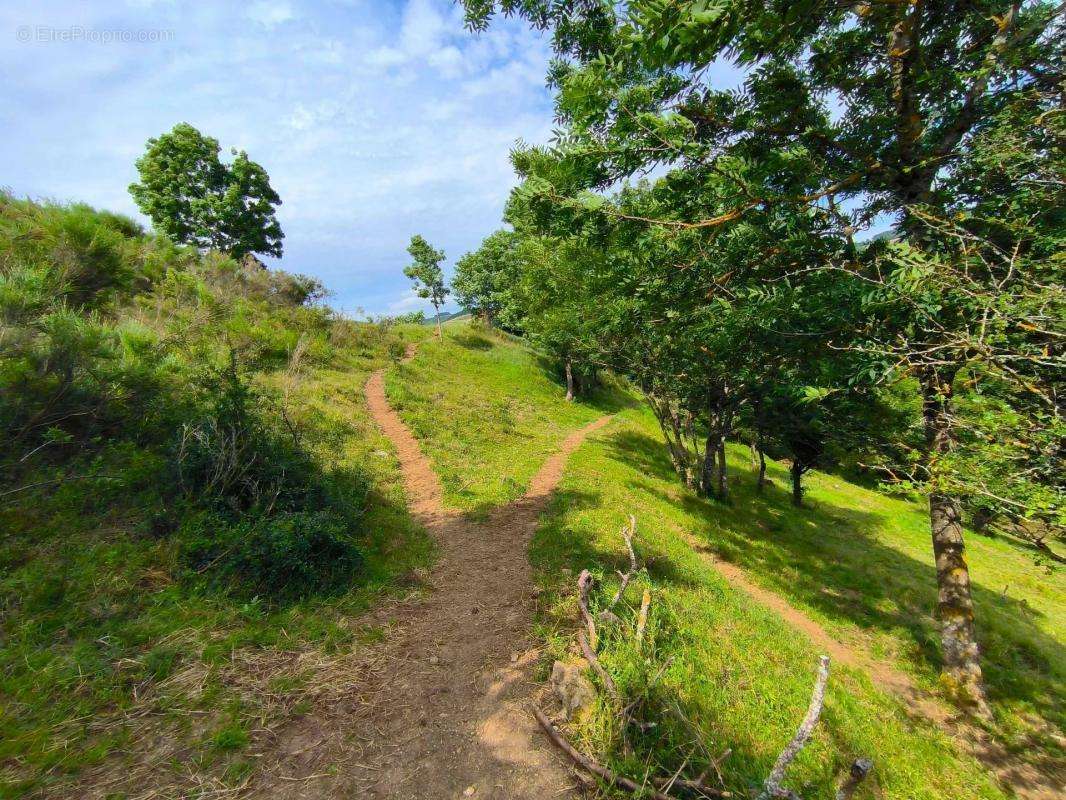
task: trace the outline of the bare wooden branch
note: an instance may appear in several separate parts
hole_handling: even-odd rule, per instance
[[[859,786],[872,771],[873,765],[869,759],[861,758],[853,762],[846,777],[841,784],[835,796],[835,800],[850,800]]]
[[[636,531],[636,521],[635,516],[630,515],[628,525],[623,526],[621,533],[628,551],[630,562],[630,569],[625,573],[620,573],[621,581],[620,585],[613,598],[608,606],[608,610],[613,609],[621,599],[628,586],[630,581],[637,571],[637,562],[632,541]]]
[[[584,631],[579,631],[578,638],[583,654],[593,670],[600,678],[612,699],[617,702],[620,698],[617,688],[613,680],[603,667],[588,641]]]
[[[639,610],[636,628],[635,638],[638,651],[641,647],[646,627],[651,599],[651,594],[649,589],[645,588],[643,593],[640,610]]]
[[[632,793],[642,792],[643,796],[652,798],[656,800],[675,800],[674,796],[646,786],[642,786],[627,778],[617,774],[575,749],[565,738],[539,708],[534,707],[533,712],[538,722],[555,745],[567,755],[584,770],[599,777],[609,783]]]
[[[770,800],[774,798],[790,796],[781,788],[785,773],[792,762],[806,744],[820,716],[823,705],[826,686],[828,679],[830,658],[821,655],[817,677],[806,714],[795,735],[778,757],[757,800]]]
[[[586,568],[580,574],[578,580],[578,598],[580,613],[588,632],[588,642],[590,647],[595,649],[598,640],[595,622],[589,610],[588,598],[593,581],[591,574]]]

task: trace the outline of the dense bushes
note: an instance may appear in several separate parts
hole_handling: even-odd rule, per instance
[[[335,351],[334,325],[348,341],[362,335],[313,302],[325,294],[318,281],[174,245],[145,235],[136,222],[84,206],[41,205],[0,195],[0,463],[8,502],[27,501],[26,487],[43,486],[89,499],[103,484],[146,490],[140,507],[157,535],[173,536],[186,580],[245,596],[284,600],[342,588],[356,575],[361,561],[357,540],[368,484],[361,475],[326,474],[308,452],[312,432],[295,425],[271,376],[298,357],[312,363],[327,363]]]

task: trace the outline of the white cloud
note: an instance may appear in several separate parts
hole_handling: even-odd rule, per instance
[[[73,0],[10,0],[0,6],[0,24],[73,19],[84,26],[173,29],[172,42],[152,45],[24,45],[0,36],[0,72],[19,75],[19,80],[0,83],[0,127],[5,133],[5,147],[0,149],[1,180],[16,193],[79,200],[127,212],[136,211],[125,187],[136,178],[134,162],[148,139],[185,120],[218,139],[224,148],[240,147],[265,166],[284,202],[278,213],[286,234],[284,268],[320,276],[336,293],[336,303],[377,313],[410,300],[402,273],[409,237],[417,231],[448,253],[450,264],[499,225],[503,204],[515,180],[507,156],[516,140],[543,141],[551,131],[551,102],[542,82],[549,52],[545,40],[514,21],[500,20],[488,33],[474,37],[463,28],[460,9],[448,0],[408,0],[400,9],[372,0],[303,4],[266,0],[245,6],[140,0],[86,10]]]
[[[287,0],[260,0],[249,5],[246,12],[249,18],[266,27],[271,28],[294,19],[295,13]]]

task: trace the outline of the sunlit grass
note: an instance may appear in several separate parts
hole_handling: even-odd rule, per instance
[[[419,440],[441,479],[447,505],[467,512],[478,512],[513,501],[523,494],[531,478],[569,433],[616,409],[625,398],[617,391],[600,390],[590,399],[567,403],[563,387],[544,372],[534,354],[517,344],[506,334],[488,330],[462,319],[444,325],[444,340],[429,339],[423,343],[413,361],[389,372],[385,383],[390,401]]]
[[[648,564],[662,634],[657,642],[660,660],[673,659],[662,679],[664,690],[679,698],[708,741],[734,750],[723,768],[729,787],[742,792],[761,780],[804,712],[819,652],[801,635],[725,581],[692,545],[693,539],[745,568],[753,580],[781,594],[839,638],[911,673],[923,686],[935,691],[939,664],[934,620],[935,584],[924,509],[912,501],[889,497],[829,475],[810,474],[806,509],[796,510],[789,505],[785,469],[771,463],[772,488],[757,497],[745,450],[730,450],[736,496],[728,507],[696,497],[678,484],[661,444],[654,419],[642,408],[630,407],[572,456],[565,476],[530,553],[545,592],[541,628],[551,654],[564,656],[574,623],[573,577],[586,566],[609,575],[625,564],[619,529],[628,513],[637,515],[639,557]],[[581,424],[585,409],[561,402],[562,389],[543,373],[535,357],[515,342],[484,337],[459,327],[442,344],[425,346],[423,359],[395,373],[389,390],[446,480],[450,503],[466,510],[511,500],[569,425]],[[1048,735],[1034,735],[1026,716],[1061,726],[1064,665],[1061,622],[1066,593],[1061,573],[1051,575],[1017,544],[970,535],[968,541],[981,635],[999,735],[1037,759],[1056,748]],[[832,797],[832,778],[857,755],[874,758],[877,778],[862,797],[913,798],[1003,797],[981,766],[930,724],[910,720],[896,700],[873,687],[866,676],[835,665],[823,726],[789,775],[804,797]],[[645,742],[646,750],[614,764],[633,773],[658,763],[673,770],[690,753],[677,752],[667,724]],[[616,727],[601,707],[576,732],[584,747],[614,760],[619,752]],[[623,673],[634,657],[624,642],[608,640],[603,659]],[[587,409],[589,420],[605,410],[594,405]],[[633,588],[628,601],[639,601],[639,589]]]

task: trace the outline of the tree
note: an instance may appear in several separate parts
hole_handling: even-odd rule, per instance
[[[281,202],[262,166],[250,160],[244,151],[232,151],[235,160],[228,166],[220,161],[218,140],[204,135],[188,123],[180,123],[170,132],[148,140],[146,152],[136,163],[141,182],[130,185],[129,191],[144,214],[150,218],[155,229],[173,241],[203,249],[213,248],[239,259],[251,252],[281,257],[283,233],[274,213]]]
[[[961,441],[953,430],[953,393],[960,376],[978,358],[989,363],[989,339],[973,340],[991,312],[1001,321],[1000,330],[1048,329],[1045,310],[1027,320],[1029,304],[1009,304],[1039,295],[1035,281],[1017,295],[1003,290],[1025,265],[983,231],[984,247],[974,247],[968,227],[951,221],[967,205],[950,176],[966,162],[987,123],[1026,93],[1039,94],[1038,107],[1047,112],[1060,104],[1062,9],[1048,2],[1014,3],[997,0],[960,4],[937,0],[902,3],[676,2],[589,3],[582,0],[467,0],[467,19],[473,28],[484,27],[495,10],[523,16],[537,27],[552,29],[557,55],[548,77],[557,90],[556,114],[562,127],[557,146],[517,154],[533,206],[578,228],[636,223],[698,238],[691,247],[706,248],[730,228],[784,206],[826,221],[821,259],[777,258],[778,275],[750,262],[744,266],[766,281],[801,281],[807,269],[832,269],[869,290],[854,319],[868,321],[866,344],[849,340],[843,328],[833,345],[869,355],[864,373],[911,378],[924,403],[927,434],[917,456],[929,502],[931,532],[937,564],[945,680],[957,697],[983,713],[986,709],[970,592],[953,467]],[[672,193],[650,211],[636,211],[593,192],[659,165],[666,165]],[[901,241],[860,252],[853,235],[884,214],[894,219]],[[732,60],[745,76],[740,88],[714,87],[709,70],[722,59]],[[1029,351],[1020,336],[1001,339],[1003,355],[1022,347],[990,370],[1004,382],[1012,359]],[[1026,381],[1046,397],[1047,372],[1034,369]],[[783,246],[769,243],[757,256],[781,255]],[[1030,248],[1024,237],[1012,241],[1024,254]]]
[[[500,230],[488,236],[477,250],[465,255],[457,261],[451,288],[457,302],[490,325],[500,324],[506,329],[514,331],[519,330],[522,311],[516,305],[515,292],[522,275],[517,250],[522,238],[512,231]]]
[[[440,317],[440,308],[450,291],[445,285],[443,274],[440,264],[445,258],[444,252],[433,248],[422,236],[416,234],[412,238],[407,250],[415,262],[404,268],[404,274],[412,280],[416,293],[420,298],[429,299],[435,310],[437,334],[442,340],[442,331]]]

